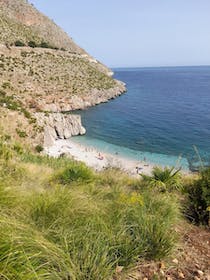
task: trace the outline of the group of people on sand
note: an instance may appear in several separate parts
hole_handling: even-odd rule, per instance
[[[103,154],[102,156],[100,152],[99,151],[97,159],[98,158],[99,160],[103,160],[104,159]]]
[[[141,174],[141,173],[143,169],[143,167],[137,166],[135,167],[136,171],[136,174]],[[97,159],[102,160],[104,160],[104,156],[99,152],[97,156]],[[146,159],[147,158],[144,158],[144,161],[145,163],[144,165],[145,167],[150,165],[146,164]],[[117,154],[119,153],[114,153]]]

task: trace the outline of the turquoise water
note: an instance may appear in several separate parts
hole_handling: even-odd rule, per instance
[[[193,147],[196,146],[204,162],[209,162],[210,152],[210,67],[166,67],[164,68],[136,68],[114,69],[116,78],[123,81],[127,84],[127,93],[118,98],[107,103],[96,106],[84,111],[79,111],[82,117],[82,121],[87,130],[86,136],[75,139],[88,145],[97,146],[110,152],[117,152],[132,158],[139,160],[146,157],[146,160],[156,164],[167,165],[174,165],[179,157],[182,156],[181,164],[185,168],[192,163],[198,163],[199,159]]]

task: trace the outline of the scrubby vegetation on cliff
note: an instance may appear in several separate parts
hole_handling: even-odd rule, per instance
[[[2,54],[0,56],[0,86],[4,89],[7,84],[7,92],[14,93],[25,103],[25,106],[33,107],[34,105],[38,109],[44,106],[44,104],[49,104],[61,101],[66,104],[70,103],[70,98],[74,95],[81,97],[89,94],[91,99],[91,89],[104,90],[116,87],[116,82],[111,78],[96,69],[84,58],[62,52],[50,51],[34,51],[29,49],[19,48],[15,56]]]

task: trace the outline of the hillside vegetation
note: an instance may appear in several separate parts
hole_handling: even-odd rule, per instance
[[[110,77],[99,71],[89,63],[87,59],[79,56],[68,54],[63,51],[43,50],[34,50],[30,48],[17,48],[7,54],[0,51],[0,87],[10,95],[14,93],[18,98],[24,102],[25,106],[33,109],[40,110],[48,104],[52,104],[58,102],[65,104],[71,104],[71,100],[72,96],[82,97],[91,94],[91,89],[106,90],[116,86],[116,82]]]
[[[177,248],[183,249],[182,240],[179,246],[179,240],[187,226],[180,214],[181,204],[184,212],[193,219],[194,211],[202,211],[200,222],[209,222],[203,220],[203,214],[208,212],[206,206],[209,202],[209,184],[201,178],[189,179],[173,178],[172,185],[169,180],[162,189],[163,176],[156,177],[157,183],[151,178],[152,185],[148,182],[148,177],[142,180],[129,177],[119,170],[113,169],[107,169],[100,173],[96,173],[81,163],[64,157],[55,159],[32,153],[17,142],[13,141],[9,135],[1,134],[0,149],[0,279],[21,280],[28,279],[73,279],[78,280],[133,279],[137,278],[127,278],[129,270],[139,262],[164,261],[169,256],[177,256]],[[164,273],[158,265],[157,271],[152,270],[152,277],[147,279],[166,279],[160,275],[175,275],[172,279],[179,279],[180,270],[169,263]],[[208,258],[200,254],[205,252],[205,248],[200,251],[196,251],[197,256],[202,257],[203,277],[198,279],[206,279],[208,263]],[[188,198],[184,193],[192,195],[192,185],[194,190],[198,184],[202,185],[203,193],[202,198],[205,203],[199,200],[201,196],[195,195],[193,200]],[[193,248],[189,262],[193,266],[195,250]],[[184,192],[176,189],[174,183],[179,181]],[[195,266],[193,272],[186,270],[186,275],[197,274]],[[208,244],[205,253],[208,257]],[[187,257],[179,252],[180,257]],[[162,171],[164,175],[167,171]]]
[[[28,279],[109,279],[115,272],[117,266],[128,267],[135,264],[140,258],[159,259],[168,255],[174,247],[176,238],[173,228],[179,217],[179,212],[176,199],[162,194],[151,197],[147,190],[138,191],[139,181],[123,175],[120,171],[108,170],[100,174],[95,173],[84,165],[64,158],[54,159],[33,155],[22,148],[19,144],[11,142],[5,135],[0,142],[0,271],[1,279]]]
[[[37,10],[25,0],[0,0],[0,87],[6,90],[7,94],[14,95],[23,102],[25,107],[32,110],[57,111],[68,111],[74,109],[84,108],[107,100],[121,94],[125,90],[125,86],[111,77],[112,71],[95,59],[74,43],[72,39],[60,28],[51,20]]]
[[[72,52],[83,54],[86,52],[75,44],[71,38],[59,27],[51,20],[47,17],[41,13],[31,4],[26,0],[0,0],[0,42],[5,43],[9,45],[14,44],[15,41],[20,40],[26,44],[30,41],[34,41],[37,45],[43,41],[44,41],[53,46],[59,48],[64,48]]]

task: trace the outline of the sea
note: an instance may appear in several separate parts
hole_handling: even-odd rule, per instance
[[[87,146],[91,146],[108,153],[116,153],[127,158],[165,166],[181,167],[186,170],[195,166],[208,165],[210,158],[210,66],[194,67],[166,67],[144,68],[119,68],[113,69],[115,78],[126,83],[127,88],[127,92],[119,97],[113,100],[79,112],[82,118],[82,122],[87,131],[86,135],[74,137],[73,141],[78,142]]]

